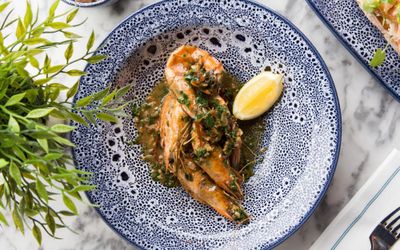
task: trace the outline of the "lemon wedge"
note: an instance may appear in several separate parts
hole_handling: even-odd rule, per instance
[[[283,89],[283,74],[276,74],[266,71],[261,73],[254,77],[245,84],[240,90],[235,98],[233,105],[233,115],[240,120],[249,120],[258,117],[271,108],[278,99],[282,93]]]

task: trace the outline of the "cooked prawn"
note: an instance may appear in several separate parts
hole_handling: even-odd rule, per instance
[[[202,135],[201,126],[197,123],[192,124],[192,130],[191,134],[192,138],[192,145],[194,152],[197,157],[197,162],[200,167],[206,172],[215,183],[227,192],[233,196],[238,199],[243,199],[243,193],[240,186],[243,182],[243,178],[239,175],[237,171],[230,167],[228,160],[224,156],[221,147],[209,143],[202,139]]]
[[[197,200],[205,204],[210,206],[222,215],[231,220],[240,223],[247,221],[249,217],[241,205],[233,198],[227,194],[211,180],[209,176],[191,160],[185,154],[183,148],[189,135],[188,132],[191,124],[190,120],[186,121],[188,117],[179,104],[174,95],[170,93],[164,98],[160,116],[160,133],[161,141],[164,151],[164,160],[166,168],[175,174],[181,184],[190,195]],[[216,171],[220,168],[216,165]],[[209,162],[213,161],[210,156]]]
[[[198,109],[194,87],[198,88],[205,93],[208,94],[214,93],[218,86],[218,83],[221,78],[224,69],[221,63],[207,52],[199,48],[188,45],[184,45],[175,50],[168,59],[165,70],[165,75],[167,83],[170,89],[176,96],[178,100],[182,105],[184,110],[190,117],[194,118]]]
[[[186,166],[177,168],[177,177],[183,187],[193,198],[202,203],[210,206],[220,214],[228,219],[239,223],[243,223],[249,221],[249,216],[241,205],[233,198],[226,193],[210,179],[208,175],[191,160],[186,158],[183,163]]]
[[[179,155],[182,149],[183,141],[187,138],[189,134],[190,120],[187,115],[183,110],[173,94],[169,93],[164,98],[163,103],[161,109],[159,123],[160,131],[161,143],[163,150],[163,158],[166,169],[170,171],[171,173],[175,173],[176,169],[176,165],[179,159]]]

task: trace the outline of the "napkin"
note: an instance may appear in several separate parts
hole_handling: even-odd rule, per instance
[[[370,249],[369,237],[374,229],[387,215],[400,206],[400,150],[394,149],[376,171],[351,200],[337,216],[313,245],[310,250],[322,250],[326,249],[337,250],[347,250]],[[400,250],[400,243],[399,241],[391,248],[394,250]]]

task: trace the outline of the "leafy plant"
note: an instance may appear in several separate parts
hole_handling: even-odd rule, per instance
[[[10,210],[15,227],[23,233],[29,228],[40,245],[43,231],[56,238],[56,229],[66,227],[63,220],[64,216],[72,216],[78,214],[73,199],[82,200],[79,192],[90,190],[96,187],[86,184],[91,173],[71,168],[72,160],[65,148],[75,145],[63,135],[74,130],[74,126],[66,125],[69,119],[86,126],[96,123],[96,118],[106,121],[117,122],[116,115],[120,115],[127,104],[117,101],[128,91],[128,87],[112,90],[110,87],[79,100],[74,105],[70,100],[78,91],[79,81],[69,88],[63,84],[66,77],[78,77],[87,73],[72,67],[76,62],[85,61],[91,63],[98,63],[106,57],[95,53],[92,49],[94,42],[94,33],[91,34],[87,42],[85,54],[74,58],[74,45],[80,36],[70,31],[74,27],[81,25],[82,23],[73,24],[78,8],[59,14],[55,13],[60,0],[56,0],[52,5],[45,20],[39,22],[38,11],[33,11],[29,2],[26,3],[26,11],[24,17],[11,19],[13,10],[8,11],[0,23],[0,221],[4,226],[9,224],[4,215],[4,211]],[[65,62],[61,64],[53,64],[50,48],[64,54]],[[61,196],[66,208],[60,211],[54,208],[53,201],[55,196]],[[9,2],[0,4],[0,13],[8,10]],[[49,119],[60,121],[54,125],[49,125]]]

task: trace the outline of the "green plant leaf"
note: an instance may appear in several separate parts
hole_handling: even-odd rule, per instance
[[[48,26],[52,28],[57,30],[62,29],[70,28],[72,26],[66,23],[60,22],[51,22],[53,23],[49,23]]]
[[[52,80],[52,78],[50,77],[46,78],[40,79],[34,81],[33,84],[39,86],[44,84]]]
[[[44,69],[45,71],[49,66],[50,68],[51,63],[51,60],[47,53],[46,54],[46,55],[44,59],[44,67],[43,65]]]
[[[69,210],[75,214],[78,214],[77,209],[73,201],[63,192],[62,194],[63,200],[64,203]]]
[[[64,56],[67,62],[69,62],[69,61],[73,54],[74,49],[73,48],[73,44],[71,41],[65,51]]]
[[[373,57],[370,62],[370,66],[372,67],[376,67],[382,65],[384,63],[386,56],[386,52],[380,48],[378,48],[375,53]]]
[[[53,139],[53,140],[61,144],[72,147],[75,147],[76,145],[72,143],[72,142],[67,139],[60,137],[56,137],[54,138]]]
[[[22,183],[21,174],[19,169],[17,165],[13,162],[11,162],[10,165],[10,174],[12,178],[16,181],[17,185],[22,185]]]
[[[66,216],[75,216],[75,214],[69,211],[63,210],[58,212],[61,213],[59,214]]]
[[[30,134],[28,135],[36,139],[50,139],[56,136],[57,135],[53,133],[45,130],[38,130],[36,131],[31,132],[27,133]]]
[[[56,227],[55,222],[53,216],[49,213],[47,213],[45,217],[45,219],[47,226],[50,230],[53,236],[55,233]]]
[[[116,90],[115,90],[109,94],[105,97],[103,99],[101,105],[103,106],[107,104],[114,98],[116,94]]]
[[[9,225],[4,215],[0,212],[0,222],[4,223],[3,224],[8,226]]]
[[[31,32],[32,37],[38,37],[43,34],[44,30],[45,32],[45,27],[39,26],[34,28],[33,27],[32,34]]]
[[[35,210],[27,208],[26,208],[24,212],[25,215],[33,217],[36,216],[39,212]]]
[[[76,128],[77,127],[61,124],[56,124],[51,127],[51,131],[55,132],[56,133],[66,133],[70,132]]]
[[[25,97],[26,93],[24,92],[22,93],[21,93],[11,96],[8,100],[5,105],[6,107],[8,106],[12,106],[18,103]]]
[[[58,89],[60,90],[64,90],[69,89],[68,87],[63,84],[57,83],[52,83],[48,85],[50,88]]]
[[[93,98],[93,96],[89,95],[91,96],[87,96],[78,100],[76,103],[76,107],[82,107],[87,105],[91,103]]]
[[[40,138],[36,139],[39,144],[46,153],[50,152],[49,151],[47,138],[46,140],[45,138],[39,139]]]
[[[46,189],[43,183],[38,179],[36,181],[36,186],[35,184],[36,190],[37,192],[40,197],[46,201],[47,204],[48,202],[48,194]]]
[[[49,153],[47,154],[42,158],[47,161],[56,160],[61,158],[65,155],[62,153]]]
[[[35,224],[32,229],[32,233],[34,237],[37,241],[40,246],[42,242],[42,236],[40,228]]]
[[[26,159],[26,157],[24,153],[18,146],[14,146],[13,148],[12,146],[12,149],[15,155],[16,156],[23,161],[27,160]]]
[[[20,76],[25,77],[29,77],[29,75],[28,71],[27,71],[24,69],[25,65],[16,64],[15,67],[15,68]]]
[[[71,97],[75,96],[76,92],[77,93],[79,86],[79,81],[77,81],[67,92],[66,97],[67,95],[67,99],[71,98]]]
[[[17,39],[21,39],[25,34],[26,31],[24,26],[21,20],[22,19],[18,19],[18,23],[16,31],[16,35]]]
[[[86,47],[87,51],[91,51],[90,50],[93,46],[94,45],[95,35],[93,30],[88,40]]]
[[[75,17],[79,10],[79,8],[76,8],[68,14],[66,20],[67,23],[70,23]]]
[[[87,111],[82,111],[82,112],[84,116],[90,123],[95,124],[96,124],[96,122],[95,118],[93,114],[93,112]]]
[[[90,57],[84,60],[86,60],[86,61],[92,64],[95,64],[102,61],[106,58],[108,57],[105,55],[95,55]]]
[[[48,67],[47,70],[44,71],[45,74],[49,74],[56,73],[63,69],[66,66],[64,65],[53,65],[55,66]]]
[[[77,38],[81,38],[83,37],[75,33],[63,30],[64,31],[62,31],[65,37],[68,38],[74,39]]]
[[[25,39],[23,42],[24,44],[29,45],[45,44],[50,42],[50,41],[44,38],[36,37],[32,37],[34,38]]]
[[[7,6],[11,3],[9,2],[4,2],[6,3],[2,3],[0,6],[0,13],[4,11],[5,8],[6,10]]]
[[[31,49],[25,52],[27,56],[28,55],[31,56],[35,56],[40,54],[44,52],[44,50],[42,49]]]
[[[8,161],[2,158],[0,158],[0,169],[5,167],[10,163]]]
[[[8,89],[8,84],[7,84],[4,82],[2,86],[0,88],[0,100],[4,97]]]
[[[129,92],[129,91],[131,87],[132,86],[129,85],[125,86],[119,89],[118,90],[116,94],[116,98],[118,99],[122,97]]]
[[[54,16],[55,12],[59,4],[60,0],[56,0],[51,6],[49,10],[49,16],[48,14],[49,18],[55,17]]]
[[[24,26],[27,27],[31,24],[32,20],[32,12],[31,5],[27,0],[26,5],[26,9],[24,19]]]
[[[67,192],[77,192],[90,191],[94,189],[95,187],[96,189],[96,185],[80,185],[69,191]]]
[[[27,59],[28,57],[30,63],[34,68],[39,69],[40,66],[38,60],[33,56],[27,56]]]
[[[83,125],[88,126],[87,122],[80,116],[74,113],[70,112],[69,115],[70,119],[78,123],[83,124]]]
[[[116,123],[118,120],[117,118],[112,115],[108,114],[109,113],[99,112],[101,113],[97,113],[96,116],[98,118],[104,121],[112,122]]]
[[[10,116],[8,124],[8,128],[14,133],[19,133],[20,131],[20,127],[16,119],[12,116]]]
[[[17,229],[19,229],[22,233],[23,235],[24,233],[24,225],[20,214],[17,208],[18,207],[14,207],[12,214],[12,217],[15,225]]]
[[[67,120],[68,118],[66,114],[64,114],[66,113],[59,110],[56,109],[52,111],[50,115],[50,116],[63,120]]]
[[[79,70],[70,70],[65,73],[71,76],[79,76],[86,75],[86,72]]]
[[[26,116],[28,118],[40,118],[46,116],[52,112],[55,108],[53,107],[51,108],[43,108],[35,109],[29,112]]]
[[[108,87],[98,92],[93,95],[93,100],[97,101],[102,99],[109,93],[110,87]]]

